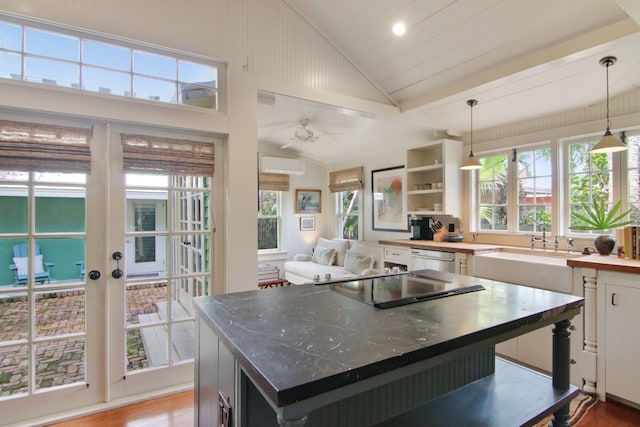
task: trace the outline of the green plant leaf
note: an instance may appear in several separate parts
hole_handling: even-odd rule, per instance
[[[591,231],[605,230],[622,227],[634,223],[625,219],[632,210],[630,209],[617,215],[623,201],[619,200],[614,204],[608,213],[605,206],[604,198],[599,198],[601,199],[594,202],[592,207],[582,202],[582,207],[585,213],[584,215],[574,211],[570,214],[574,220],[578,224],[568,227],[572,230],[593,230]]]

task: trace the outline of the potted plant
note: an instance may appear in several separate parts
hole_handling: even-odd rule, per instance
[[[608,213],[605,207],[604,197],[599,201],[594,201],[592,207],[584,203],[582,205],[584,213],[572,211],[572,216],[573,222],[577,224],[570,227],[571,230],[588,230],[605,232],[605,230],[609,230],[627,225],[634,222],[625,220],[626,216],[633,210],[630,209],[625,212],[618,214],[622,201],[618,200]],[[608,255],[613,251],[616,241],[610,234],[601,234],[595,238],[594,245],[597,251],[602,255]]]

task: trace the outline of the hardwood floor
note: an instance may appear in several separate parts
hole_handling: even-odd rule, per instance
[[[193,391],[188,391],[130,405],[79,418],[49,425],[53,427],[153,427],[186,427],[194,425],[194,396]]]
[[[72,420],[54,424],[49,427],[171,427],[184,427],[193,426],[194,415],[193,398],[193,392],[189,391],[135,404]],[[605,402],[598,402],[579,423],[579,427],[635,427],[640,426],[640,411],[628,407],[612,401]]]
[[[599,402],[587,412],[585,416],[578,425],[581,427],[632,427],[640,426],[640,411],[618,403],[609,399],[607,402]]]

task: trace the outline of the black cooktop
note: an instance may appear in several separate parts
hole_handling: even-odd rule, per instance
[[[485,289],[482,285],[478,284],[458,282],[454,280],[448,280],[449,276],[445,277],[434,270],[418,270],[406,274],[394,275],[336,283],[328,285],[331,290],[354,299],[378,308],[388,308],[439,298],[477,291]]]

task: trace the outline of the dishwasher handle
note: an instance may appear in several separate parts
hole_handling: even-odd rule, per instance
[[[433,250],[425,249],[419,249],[411,248],[411,256],[413,257],[446,261],[454,261],[455,257],[455,253],[451,252]]]

